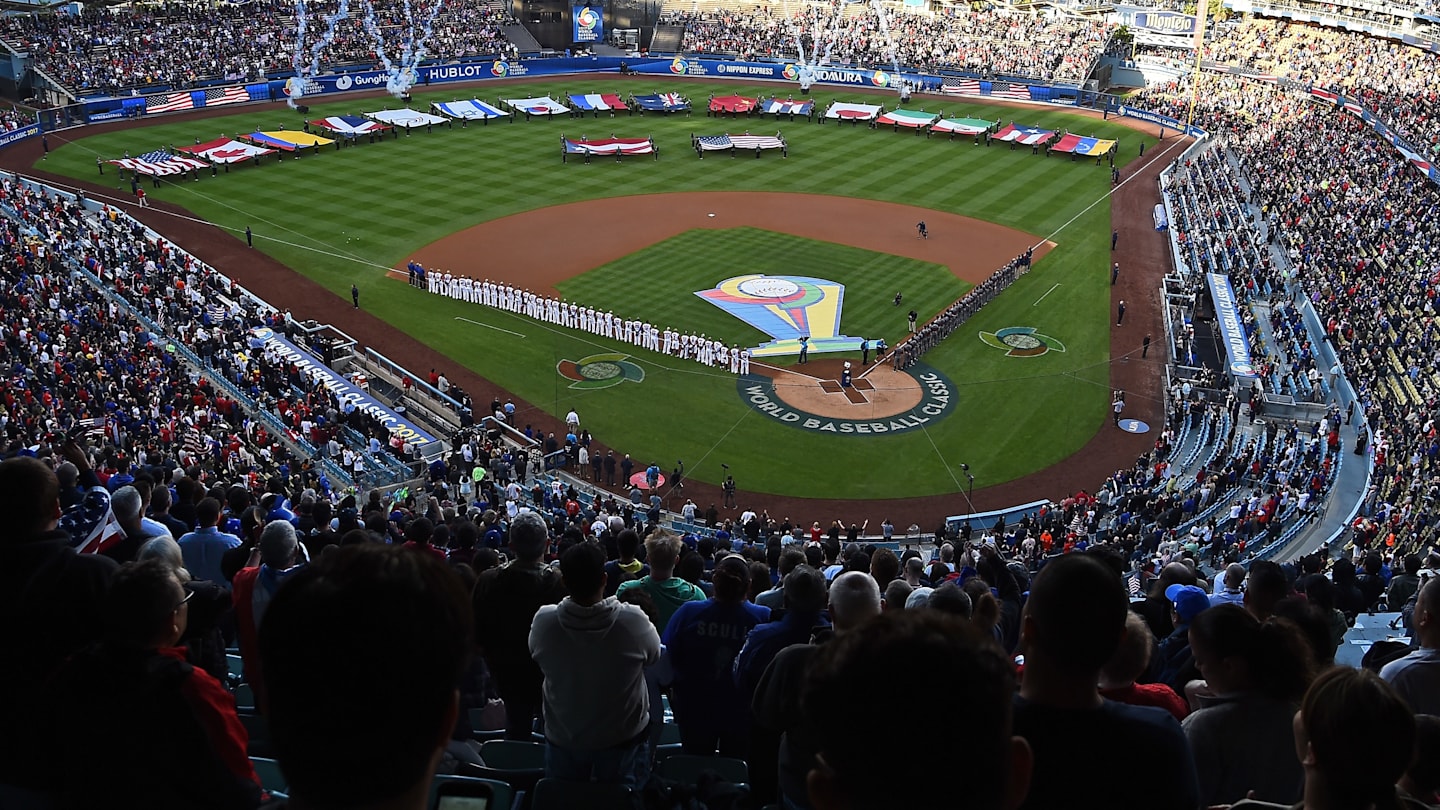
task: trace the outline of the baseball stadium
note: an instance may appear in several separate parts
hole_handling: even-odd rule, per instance
[[[103,717],[117,698],[5,700],[0,807],[70,807],[123,789],[169,806],[679,807],[682,793],[710,806],[849,807],[907,805],[873,771],[927,774],[937,754],[906,742],[868,759],[857,753],[896,729],[875,705],[842,728],[810,712],[825,690],[900,686],[910,661],[970,684],[990,729],[1029,743],[1022,755],[997,742],[974,806],[1285,806],[1331,794],[1369,806],[1440,803],[1435,754],[1437,548],[1434,311],[1440,196],[1440,10],[1427,0],[1173,3],[712,0],[323,0],[119,4],[4,1],[0,37],[0,206],[7,338],[0,493],[15,514],[3,614],[18,646],[41,644],[47,599],[69,603],[63,622],[0,692],[18,697],[113,680],[135,695],[112,728],[153,728],[104,768],[36,761],[36,750],[73,739],[63,717]],[[1142,712],[1076,724],[1133,758],[1085,771],[1065,757],[1058,684],[1094,657],[1082,693]],[[393,708],[331,724],[347,703],[296,704],[306,682],[359,669],[352,698],[399,689]],[[403,737],[414,750],[393,763],[315,759],[316,726],[370,749]],[[334,639],[302,654],[259,620],[272,608]],[[601,614],[635,639],[579,643],[575,628]],[[1274,743],[1238,765],[1213,751],[1240,733]],[[1170,786],[1119,792],[1121,764],[1164,774]],[[1387,777],[1355,785],[1325,766],[1357,757]],[[1336,688],[1368,695],[1370,726],[1348,716]],[[472,642],[449,660],[414,627]],[[449,666],[467,672],[451,709],[442,690]],[[1047,674],[1016,681],[1010,659]],[[422,721],[451,726],[433,746]],[[445,600],[463,594],[463,629]]]

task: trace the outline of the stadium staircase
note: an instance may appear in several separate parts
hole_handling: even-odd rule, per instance
[[[673,24],[671,25],[657,25],[649,47],[650,55],[679,53],[682,48],[686,26],[682,24]]]
[[[516,23],[502,26],[501,32],[519,54],[537,54],[542,51],[542,46],[523,24]]]

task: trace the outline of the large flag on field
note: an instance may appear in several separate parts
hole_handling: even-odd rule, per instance
[[[1066,134],[1051,147],[1051,151],[1065,153],[1072,153],[1089,156],[1099,156],[1108,153],[1115,145],[1117,141],[1083,137],[1072,134]]]
[[[309,121],[311,125],[349,136],[363,135],[390,129],[389,125],[359,116],[333,116]]]
[[[990,96],[996,97],[1027,101],[1031,99],[1028,85],[1003,82],[990,82]]]
[[[532,115],[556,115],[569,113],[570,109],[547,96],[545,97],[514,99],[504,99],[502,100],[514,110]]]
[[[690,109],[690,101],[677,93],[657,93],[648,95],[632,96],[634,102],[641,110],[671,112]]]
[[[945,94],[956,95],[967,95],[978,96],[982,94],[981,84],[978,80],[970,79],[952,79],[945,81],[941,88],[941,92]]]
[[[954,133],[962,135],[977,135],[985,132],[997,124],[982,119],[966,118],[958,119],[945,119],[932,124],[932,132],[947,133]]]
[[[208,107],[247,102],[252,100],[250,94],[245,87],[241,86],[223,88],[207,89],[203,92],[205,99],[204,106]]]
[[[773,97],[761,103],[760,111],[765,114],[810,116],[814,108],[814,101],[809,99],[799,100],[790,99],[782,100]]]
[[[940,117],[936,114],[919,111],[898,109],[880,115],[876,120],[876,124],[889,125],[910,128],[922,128],[932,124]]]
[[[193,156],[205,159],[215,164],[223,165],[236,163],[270,154],[275,154],[275,150],[226,138],[222,138],[191,146],[180,147],[176,150]]]
[[[566,153],[573,154],[611,155],[616,154],[633,155],[652,154],[655,150],[653,142],[649,139],[630,139],[610,138],[612,139],[578,140],[563,139]]]
[[[159,113],[194,109],[196,105],[193,97],[190,91],[155,95],[145,97],[146,113]]]
[[[482,120],[510,116],[511,113],[477,99],[432,104],[433,109],[442,114],[450,117],[471,120]]]
[[[832,102],[824,116],[833,119],[858,120],[872,120],[876,118],[883,108],[879,105],[862,104],[839,102]]]
[[[310,133],[288,130],[278,130],[276,131],[261,131],[242,136],[247,140],[255,144],[286,152],[292,152],[299,149],[316,147],[333,144],[334,140]]]
[[[709,102],[708,109],[713,112],[748,113],[758,105],[758,99],[736,95],[712,97]]]
[[[572,105],[579,110],[596,112],[600,111],[627,110],[628,106],[618,94],[573,94],[568,97]]]
[[[110,160],[107,162],[140,174],[152,176],[166,176],[182,174],[193,169],[207,168],[209,164],[196,158],[181,156],[173,156],[162,150],[158,150],[140,155],[136,158],[126,158]]]
[[[448,119],[428,113],[409,109],[402,109],[398,110],[384,110],[363,114],[368,118],[391,125],[408,129],[447,123]]]
[[[783,148],[787,145],[785,141],[777,132],[777,136],[732,135],[702,136],[695,138],[694,144],[700,151],[714,151],[730,149],[772,149]]]
[[[1054,136],[1055,132],[1037,127],[1018,127],[1012,123],[997,132],[993,138],[1001,141],[1014,142],[1026,145],[1034,145],[1044,143]]]

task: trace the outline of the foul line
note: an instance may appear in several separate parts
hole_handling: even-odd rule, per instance
[[[1059,283],[1055,283],[1051,288],[1032,304],[1032,307],[1037,306],[1047,296],[1061,285]]]
[[[1055,237],[1097,205],[1111,197],[1121,188],[1140,176],[1141,171],[1137,170],[1128,177],[1103,194],[1090,204],[1080,211],[1050,234],[1044,241],[1053,241]],[[1151,159],[1145,162],[1143,168],[1147,166],[1160,156],[1185,143],[1185,137],[1179,137],[1163,150],[1151,151]]]
[[[923,434],[924,434],[934,450],[938,459],[939,459],[954,483],[958,491],[963,491],[963,488],[950,465],[934,441],[926,427],[922,424],[920,427]]]
[[[453,320],[463,321],[472,324],[495,330],[519,337],[523,339],[528,337],[524,334],[469,319],[464,317],[456,316]]]

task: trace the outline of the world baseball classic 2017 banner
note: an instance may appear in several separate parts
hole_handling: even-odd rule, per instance
[[[1251,379],[1257,376],[1252,362],[1245,329],[1240,317],[1240,308],[1228,276],[1212,273],[1206,276],[1216,313],[1216,319],[1227,354],[1228,369],[1234,377]]]
[[[39,135],[41,130],[39,124],[31,124],[9,131],[0,133],[0,148],[6,147],[23,140]]]
[[[353,384],[339,373],[317,361],[307,352],[302,350],[282,335],[270,329],[258,327],[250,330],[252,346],[258,343],[262,349],[277,349],[286,360],[296,365],[301,374],[317,382],[333,393],[342,405],[348,401],[383,424],[388,430],[399,435],[405,442],[423,448],[440,445],[436,438]]]

